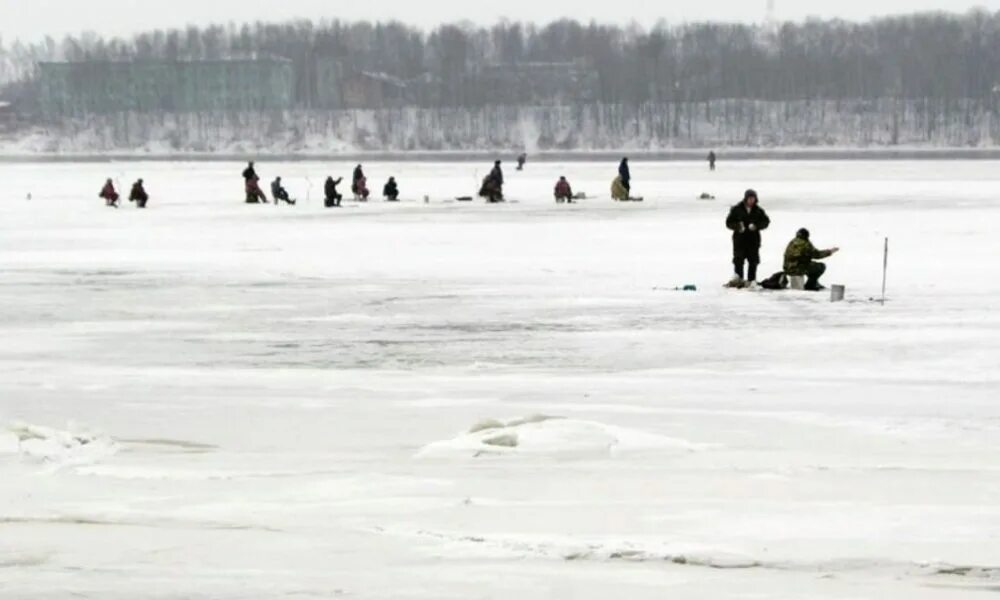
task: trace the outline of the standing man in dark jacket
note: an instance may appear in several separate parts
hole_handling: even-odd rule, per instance
[[[709,166],[711,171],[716,171],[716,165],[717,157],[715,151],[710,151],[708,158]]]
[[[504,184],[504,177],[501,165],[503,164],[499,160],[495,162],[494,167],[491,172],[490,176],[494,183],[501,188]]]
[[[631,193],[631,176],[628,161],[628,157],[622,159],[619,168],[619,175],[621,182],[627,193]]]
[[[757,268],[760,262],[761,232],[769,227],[771,221],[764,210],[759,206],[757,193],[753,189],[747,190],[742,201],[731,209],[726,221],[726,225],[733,233],[733,262],[735,269],[735,276],[729,285],[733,287],[742,287],[746,284],[756,282]],[[744,263],[748,264],[748,271],[744,280]]]

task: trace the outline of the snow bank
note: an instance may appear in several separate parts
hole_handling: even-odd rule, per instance
[[[8,425],[4,434],[0,434],[0,454],[18,454],[26,459],[57,466],[66,466],[90,464],[117,453],[119,446],[114,440],[105,435],[88,431],[72,425],[66,430],[56,429],[24,423],[15,422]]]
[[[632,429],[609,425],[598,422],[539,415],[505,421],[490,419],[481,421],[457,437],[429,444],[420,450],[418,457],[477,457],[485,455],[558,455],[613,456],[624,453],[651,450],[673,450],[689,452],[704,449],[702,445]]]

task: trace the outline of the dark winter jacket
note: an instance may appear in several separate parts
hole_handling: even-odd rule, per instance
[[[148,201],[148,195],[144,189],[143,184],[136,182],[133,186],[131,190],[129,200],[132,201],[138,201],[143,202]]]
[[[389,180],[385,185],[383,191],[383,196],[387,198],[395,198],[399,196],[399,192],[397,184],[394,180]]]
[[[271,190],[273,198],[282,199],[286,199],[288,196],[287,190],[285,190],[279,181],[276,180],[271,183]]]
[[[325,196],[329,198],[335,198],[338,194],[336,187],[338,185],[342,182],[342,177],[335,180],[331,177],[326,180],[324,188]]]
[[[248,166],[242,173],[243,178],[247,181],[256,181],[258,178],[254,168],[252,166]]]
[[[627,161],[623,160],[619,167],[619,175],[622,179],[622,183],[627,187],[631,181],[630,170]]]
[[[757,204],[748,211],[745,202],[741,202],[732,208],[726,220],[726,227],[733,231],[733,237],[734,249],[759,249],[761,245],[761,237],[760,232],[768,228],[770,224],[770,220],[765,211]],[[755,230],[751,230],[750,225],[753,225]]]
[[[489,179],[498,187],[503,186],[504,182],[504,177],[503,172],[500,166],[495,166],[489,175]]]
[[[832,251],[820,251],[808,240],[802,237],[796,237],[788,246],[785,253],[784,262],[784,270],[787,275],[792,276],[804,276],[808,274],[810,265],[813,260],[818,260],[827,258],[832,255]]]

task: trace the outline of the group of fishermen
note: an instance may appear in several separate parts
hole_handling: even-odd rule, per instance
[[[478,195],[490,203],[504,202],[503,188],[504,184],[504,176],[502,168],[502,161],[497,160],[489,174],[484,178]],[[565,176],[561,176],[554,187],[554,196],[557,203],[573,203],[577,198]],[[522,153],[517,159],[518,164],[517,171],[523,170],[526,159],[526,155]]]
[[[138,208],[145,209],[149,200],[149,196],[144,188],[144,184],[143,179],[138,179],[132,186],[129,196],[129,201],[135,203]],[[113,181],[109,178],[99,193],[99,197],[105,200],[106,206],[117,208],[120,196],[115,189]]]
[[[501,160],[496,160],[492,169],[483,180],[478,195],[490,203],[498,203],[504,201],[503,187],[505,183]],[[628,164],[628,158],[623,158],[619,166],[618,175],[612,185],[612,197],[618,201],[635,200],[631,196],[631,177]],[[565,176],[561,176],[554,186],[554,197],[557,203],[571,203],[583,197],[574,193],[571,185]],[[526,155],[522,153],[517,159],[518,164],[517,171],[523,170],[526,159]]]
[[[810,231],[802,227],[785,249],[783,271],[762,282],[757,281],[762,239],[761,232],[769,228],[771,221],[764,209],[760,206],[757,192],[751,189],[746,191],[742,201],[730,209],[725,226],[732,231],[734,276],[727,285],[734,288],[783,287],[787,284],[786,278],[801,277],[805,279],[804,290],[819,291],[825,289],[818,281],[826,271],[826,265],[819,261],[830,257],[839,252],[839,248],[818,249],[812,244]],[[493,168],[483,181],[479,194],[489,202],[503,202],[504,178],[501,161],[497,160]],[[620,161],[617,178],[612,183],[612,196],[617,200],[631,200],[631,175],[627,156]],[[247,203],[269,203],[260,186],[254,163],[250,161],[243,173]],[[367,201],[370,195],[362,165],[358,164],[353,172],[351,190],[356,200]],[[324,186],[324,203],[326,207],[340,207],[343,197],[337,189],[343,178],[335,179],[331,176],[326,179]],[[557,203],[572,202],[577,198],[568,180],[563,175],[555,185],[554,195]],[[275,204],[282,202],[292,205],[296,203],[285,188],[279,175],[271,184],[271,193]],[[140,178],[132,186],[128,199],[139,208],[146,208],[149,197]],[[109,207],[118,207],[119,195],[109,177],[99,195]],[[394,177],[390,177],[383,188],[383,196],[387,201],[399,201],[399,187]],[[523,154],[518,157],[518,169],[522,170],[527,157]],[[714,168],[715,156],[713,151],[710,155],[710,164]]]
[[[253,162],[249,162],[247,167],[242,173],[247,204],[268,203],[268,199],[259,185],[259,179]],[[351,192],[357,201],[369,201],[370,193],[362,165],[358,164],[354,170],[352,177]],[[329,208],[340,207],[344,196],[336,188],[342,183],[343,178],[335,179],[329,175],[324,183],[324,205]],[[271,184],[271,194],[275,204],[282,202],[293,205],[297,202],[289,196],[287,189],[283,185],[280,175]],[[388,201],[394,202],[399,201],[400,192],[395,177],[390,177],[383,188],[383,197]]]
[[[772,222],[760,204],[756,191],[751,189],[745,192],[743,200],[730,209],[725,226],[732,231],[734,276],[727,287],[752,289],[758,286],[779,289],[787,286],[787,278],[800,277],[805,278],[804,289],[810,291],[819,291],[826,289],[818,281],[826,271],[826,265],[819,261],[830,257],[839,252],[839,248],[818,249],[812,244],[810,230],[801,228],[785,249],[783,271],[758,284],[757,277],[762,239],[761,232],[767,229]]]

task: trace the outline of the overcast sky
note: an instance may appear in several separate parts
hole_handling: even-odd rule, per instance
[[[0,0],[0,35],[8,41],[18,38],[35,40],[47,34],[57,36],[89,30],[105,34],[121,35],[148,29],[180,27],[190,23],[204,24],[300,18],[327,18],[384,20],[395,19],[424,27],[455,21],[491,22],[500,19],[546,22],[566,16],[586,21],[592,19],[609,22],[651,24],[662,18],[669,22],[701,20],[762,22],[766,13],[767,0],[498,0],[461,2],[456,0],[77,0]],[[1000,10],[1000,0],[828,0],[775,0],[777,17],[781,19],[800,20],[809,16],[838,17],[857,20],[888,14],[926,10],[964,11],[979,6],[993,11]]]

